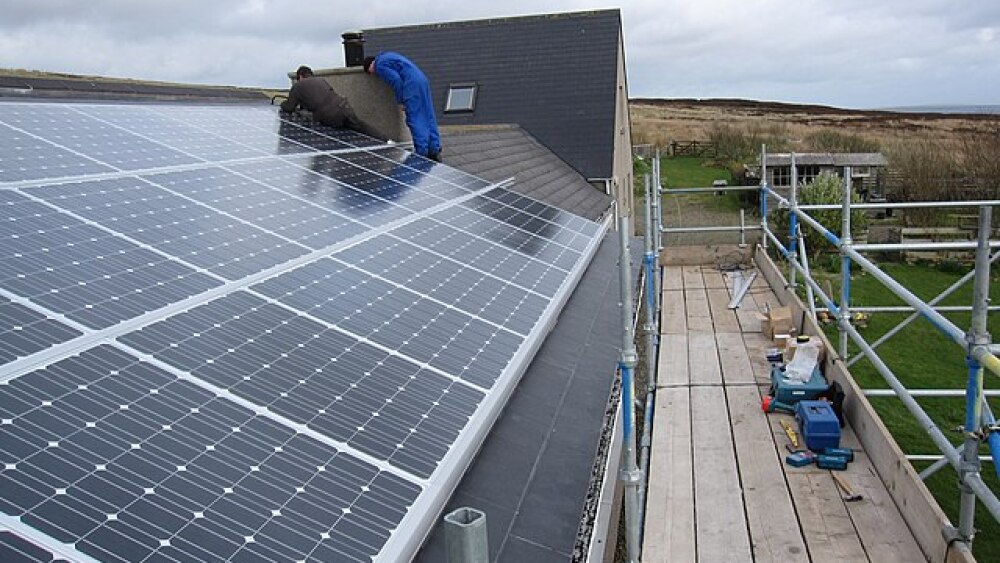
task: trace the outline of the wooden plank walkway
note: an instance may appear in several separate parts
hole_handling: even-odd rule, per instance
[[[651,459],[642,562],[834,562],[839,563],[926,560],[850,427],[844,429],[841,445],[855,449],[855,459],[841,475],[865,499],[847,504],[829,472],[815,467],[795,468],[784,463],[786,438],[780,424],[781,418],[795,425],[792,416],[762,413],[759,403],[769,386],[769,367],[764,354],[770,343],[760,332],[760,322],[754,313],[779,304],[760,275],[736,312],[726,308],[734,290],[732,277],[708,266],[683,266],[664,269],[659,383],[652,438]]]

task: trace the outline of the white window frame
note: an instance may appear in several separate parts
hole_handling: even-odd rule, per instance
[[[474,112],[477,99],[478,89],[478,84],[470,81],[465,83],[454,83],[449,85],[448,93],[444,112],[449,113],[460,113],[464,112],[469,113]],[[456,90],[471,90],[471,97],[468,106],[458,107],[453,107],[453,95]]]

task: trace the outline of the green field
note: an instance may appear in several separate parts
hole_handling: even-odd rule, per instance
[[[909,388],[964,388],[967,377],[964,351],[932,326],[926,319],[920,318],[878,348],[881,358]],[[905,453],[913,454],[938,454],[937,449],[902,404],[896,398],[870,398],[871,402]],[[939,268],[932,265],[884,264],[884,270],[922,299],[930,300],[961,277],[970,267]],[[662,165],[665,187],[692,186],[709,186],[714,179],[729,179],[727,170],[707,166],[698,158],[664,158]],[[933,398],[918,401],[955,445],[961,442],[962,434],[954,430],[964,421],[964,398]],[[853,305],[904,305],[902,301],[871,276],[856,266],[852,277],[851,300]],[[980,505],[976,515],[977,534],[973,552],[979,561],[1000,561],[1000,526]],[[926,482],[951,521],[957,525],[959,497],[955,471],[946,467]],[[867,327],[859,330],[870,344],[907,317],[907,313],[878,313],[872,315]],[[853,365],[850,371],[863,388],[888,388],[887,384],[866,358]],[[971,305],[971,283],[943,301],[942,305]],[[994,491],[1000,493],[1000,483],[991,463],[983,463],[983,478]],[[1000,267],[995,267],[990,287],[992,303],[1000,305]],[[970,313],[947,313],[947,317],[963,329],[969,329]],[[818,272],[816,276],[829,279],[834,289],[834,296],[839,296],[840,274]],[[705,201],[726,207],[739,204],[734,195],[728,198],[731,202],[721,203],[722,197],[698,195]],[[991,334],[1000,335],[1000,315],[991,312],[989,327]],[[986,374],[986,388],[1000,388],[1000,378]],[[825,329],[833,342],[837,342],[837,328],[831,324]],[[1000,412],[1000,401],[990,400],[994,412]],[[918,471],[929,464],[914,464]],[[858,352],[853,343],[850,348],[852,355]]]
[[[927,320],[920,317],[877,349],[881,358],[908,388],[947,388],[964,389],[967,378],[964,350],[941,333]],[[869,399],[905,453],[913,454],[938,454],[937,448],[897,398],[873,398]],[[901,264],[883,264],[883,270],[919,297],[928,301],[959,279],[964,272],[944,272],[931,265]],[[964,398],[920,398],[918,402],[956,446],[963,439],[957,430],[964,422]],[[900,305],[904,303],[870,275],[854,269],[851,283],[852,305]],[[980,506],[975,517],[979,533],[974,544],[974,553],[979,561],[1000,561],[1000,525]],[[957,525],[959,497],[955,471],[946,467],[926,483],[953,523]],[[910,315],[903,313],[874,313],[861,333],[870,344]],[[868,360],[864,359],[850,367],[853,377],[863,388],[887,388],[885,381]],[[941,305],[969,305],[972,301],[972,284],[967,284],[943,301]],[[992,463],[984,463],[982,475],[993,491],[1000,493],[1000,484]],[[991,282],[991,303],[1000,303],[1000,270],[994,270]],[[967,331],[971,318],[970,312],[944,314],[957,325]],[[1000,314],[990,313],[989,329],[992,334],[1000,334]],[[986,389],[1000,389],[1000,378],[987,373],[984,377]],[[831,323],[825,330],[832,341],[837,342],[837,330]],[[839,275],[830,275],[835,294],[839,295]],[[989,400],[994,412],[1000,412],[1000,400]],[[859,351],[851,342],[849,348],[852,356]],[[919,463],[914,465],[920,471],[929,464]]]

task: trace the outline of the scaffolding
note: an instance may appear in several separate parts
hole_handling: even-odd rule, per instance
[[[659,151],[653,163],[653,183],[647,178],[647,225],[652,225],[653,236],[646,236],[646,261],[644,273],[648,281],[648,307],[658,313],[659,279],[654,263],[663,249],[659,238],[664,233],[738,232],[742,244],[748,231],[761,231],[761,247],[765,252],[769,246],[785,259],[788,269],[786,279],[793,290],[803,284],[810,313],[824,310],[836,318],[838,333],[837,353],[847,367],[866,357],[892,390],[866,390],[868,396],[893,396],[899,399],[940,451],[940,457],[908,455],[909,460],[937,460],[920,474],[922,480],[949,464],[959,477],[960,505],[958,528],[943,531],[949,539],[971,546],[974,534],[974,514],[977,501],[982,503],[993,517],[1000,522],[1000,501],[981,479],[981,461],[992,461],[1000,476],[1000,429],[984,397],[998,394],[983,392],[984,371],[1000,376],[1000,346],[994,345],[987,329],[988,311],[1000,309],[989,304],[990,267],[1000,258],[1000,252],[990,252],[1000,246],[1000,241],[992,240],[992,208],[1000,206],[1000,200],[889,203],[852,203],[851,170],[845,170],[841,204],[799,205],[793,153],[792,158],[792,185],[787,198],[767,184],[767,147],[761,147],[762,183],[757,186],[728,186],[725,191],[758,191],[760,196],[760,223],[747,226],[741,209],[739,226],[710,225],[687,227],[663,227],[659,222],[663,196],[684,193],[716,193],[718,187],[665,189],[660,184]],[[876,349],[920,316],[929,320],[943,335],[965,350],[967,378],[965,390],[932,389],[910,390],[882,360]],[[950,207],[978,207],[978,236],[976,242],[934,243],[858,244],[851,237],[851,212],[858,209],[921,208],[945,208]],[[927,303],[880,269],[865,253],[874,251],[937,250],[946,248],[975,250],[975,268]],[[839,296],[828,295],[813,276],[807,258],[803,228],[815,230],[839,250],[841,265],[841,288]],[[955,446],[915,399],[927,396],[964,396],[966,400],[962,445]],[[851,268],[856,264],[907,304],[903,307],[851,307]],[[859,311],[913,312],[910,316],[876,341],[869,344],[851,323],[851,313]],[[768,222],[770,197],[789,213],[788,244],[784,244]],[[973,303],[967,307],[941,307],[939,303],[969,281],[973,283]],[[839,210],[841,219],[839,235],[811,216],[810,210]],[[972,311],[970,327],[964,331],[941,313],[956,310]],[[848,354],[849,340],[862,351],[851,359]],[[990,456],[978,455],[983,442],[988,445]],[[655,386],[649,394],[649,403],[655,396]],[[640,463],[641,471],[646,472],[645,463]],[[651,360],[651,374],[656,370]]]

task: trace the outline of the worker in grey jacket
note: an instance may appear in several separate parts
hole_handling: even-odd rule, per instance
[[[310,66],[300,66],[296,73],[296,80],[289,92],[288,99],[281,103],[281,111],[292,113],[301,106],[312,113],[314,119],[324,125],[340,128],[346,128],[372,136],[376,136],[374,131],[357,117],[347,100],[336,93],[324,79],[314,76]]]

